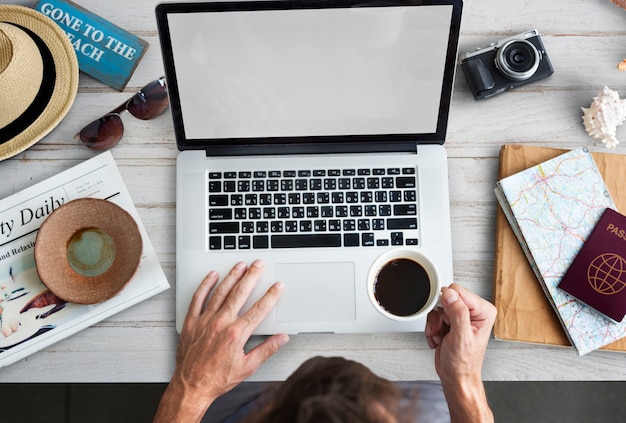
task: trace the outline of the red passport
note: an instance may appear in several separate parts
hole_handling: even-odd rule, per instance
[[[559,284],[558,287],[599,312],[616,322],[622,322],[626,311],[626,216],[607,208],[594,228]]]

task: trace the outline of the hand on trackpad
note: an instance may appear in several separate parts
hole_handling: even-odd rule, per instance
[[[354,271],[354,263],[331,263],[277,264],[275,268],[275,279],[282,282],[287,286],[281,298],[275,308],[276,321],[282,322],[346,321],[356,319]]]

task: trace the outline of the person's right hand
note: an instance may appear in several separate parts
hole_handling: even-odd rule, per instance
[[[437,348],[435,359],[436,370],[442,381],[459,380],[470,377],[481,376],[482,365],[490,335],[496,317],[496,309],[491,303],[474,294],[456,283],[442,290],[442,302],[443,308],[437,309],[430,313],[427,320],[426,335],[430,348]]]
[[[469,418],[474,422],[490,421],[493,417],[487,405],[482,382],[482,366],[490,336],[496,316],[496,309],[492,304],[457,284],[453,284],[442,290],[442,308],[437,308],[429,313],[425,332],[429,346],[436,349],[435,356],[435,366],[448,400],[453,422]],[[481,414],[472,417],[468,414],[473,411]]]

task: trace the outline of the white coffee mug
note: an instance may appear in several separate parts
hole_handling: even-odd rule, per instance
[[[430,258],[419,248],[398,247],[388,250],[379,255],[371,265],[367,279],[367,288],[369,297],[372,304],[381,314],[393,320],[400,321],[410,321],[419,319],[427,315],[437,304],[440,298],[441,284],[440,276],[436,266]]]

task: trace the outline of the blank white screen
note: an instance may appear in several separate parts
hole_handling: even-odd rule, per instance
[[[227,12],[172,13],[168,18],[186,139],[198,139],[332,135],[404,134],[432,133],[436,131],[451,18],[452,6],[437,6],[346,8]]]

